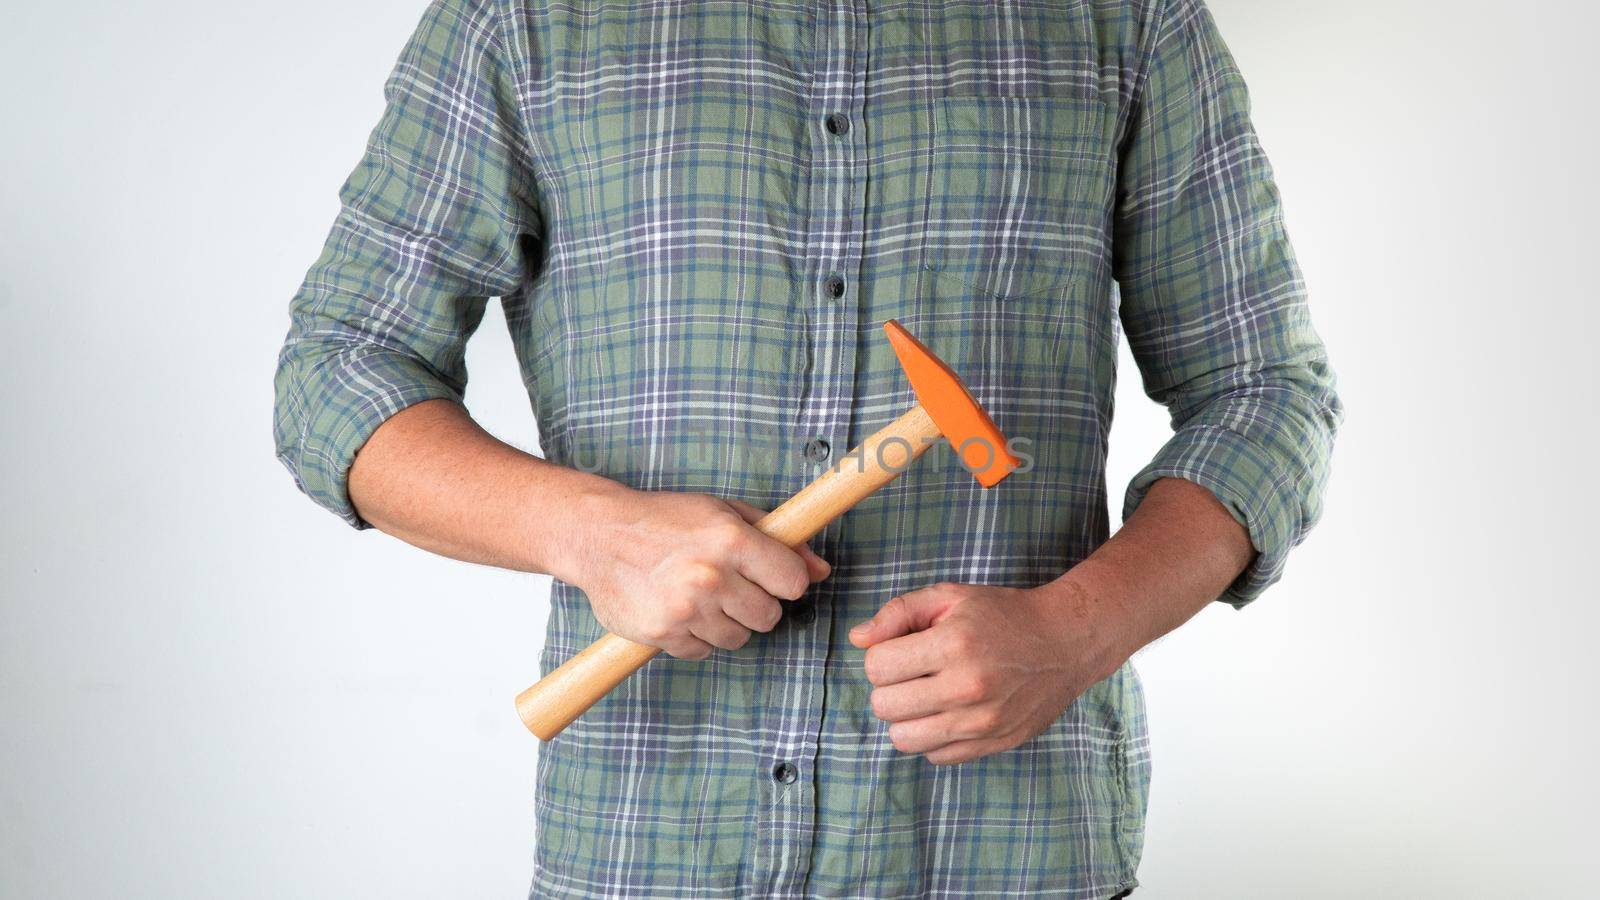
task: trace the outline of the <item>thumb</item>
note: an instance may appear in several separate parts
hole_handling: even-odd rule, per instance
[[[854,627],[848,635],[853,645],[862,648],[926,629],[937,623],[958,599],[953,593],[932,588],[925,588],[890,599],[873,618]]]

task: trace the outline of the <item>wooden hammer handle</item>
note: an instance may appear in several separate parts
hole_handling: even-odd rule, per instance
[[[795,549],[845,512],[900,474],[942,435],[922,405],[918,405],[865,440],[830,469],[756,523],[757,530]],[[550,740],[617,685],[661,651],[657,648],[641,644],[608,633],[516,697],[517,713],[529,730],[543,740]]]

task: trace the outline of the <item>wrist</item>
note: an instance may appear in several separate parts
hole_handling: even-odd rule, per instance
[[[537,501],[526,504],[524,532],[528,536],[537,571],[545,572],[559,580],[582,588],[592,567],[592,562],[607,544],[603,529],[626,508],[627,496],[636,492],[624,485],[603,477],[570,469],[560,469],[552,488],[541,492]]]
[[[1053,618],[1069,630],[1067,639],[1081,644],[1088,639],[1092,654],[1102,660],[1105,671],[1102,675],[1108,675],[1158,635],[1147,635],[1148,624],[1115,573],[1090,564],[1080,564],[1056,579],[1038,588],[1054,611]]]

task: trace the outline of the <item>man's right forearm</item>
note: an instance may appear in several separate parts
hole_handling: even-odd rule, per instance
[[[358,453],[349,475],[349,496],[360,515],[374,527],[421,548],[457,559],[529,572],[547,573],[570,579],[582,530],[575,527],[594,506],[627,491],[622,485],[599,476],[548,463],[494,438],[474,422],[462,406],[447,400],[433,400],[411,406],[384,422]]]
[[[811,581],[825,577],[829,566],[807,548],[790,549],[754,527],[763,512],[739,501],[686,493],[636,491],[609,479],[539,460],[488,435],[453,401],[435,400],[416,404],[389,418],[360,449],[348,478],[350,497],[359,514],[376,528],[427,550],[458,559],[523,571],[548,573],[585,591],[595,617],[610,631],[681,657],[703,658],[715,648],[736,649],[755,631],[770,631],[782,614],[777,598],[798,599]]]

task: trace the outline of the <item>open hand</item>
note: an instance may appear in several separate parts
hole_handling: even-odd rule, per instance
[[[1046,729],[1085,689],[1114,672],[1133,652],[1124,615],[1114,605],[1098,602],[1082,587],[1065,578],[1039,588],[1021,589],[942,583],[891,599],[874,617],[850,632],[851,643],[866,649],[865,671],[874,686],[870,702],[875,715],[887,723],[892,744],[903,753],[922,754],[934,764],[955,764],[1018,746]]]

